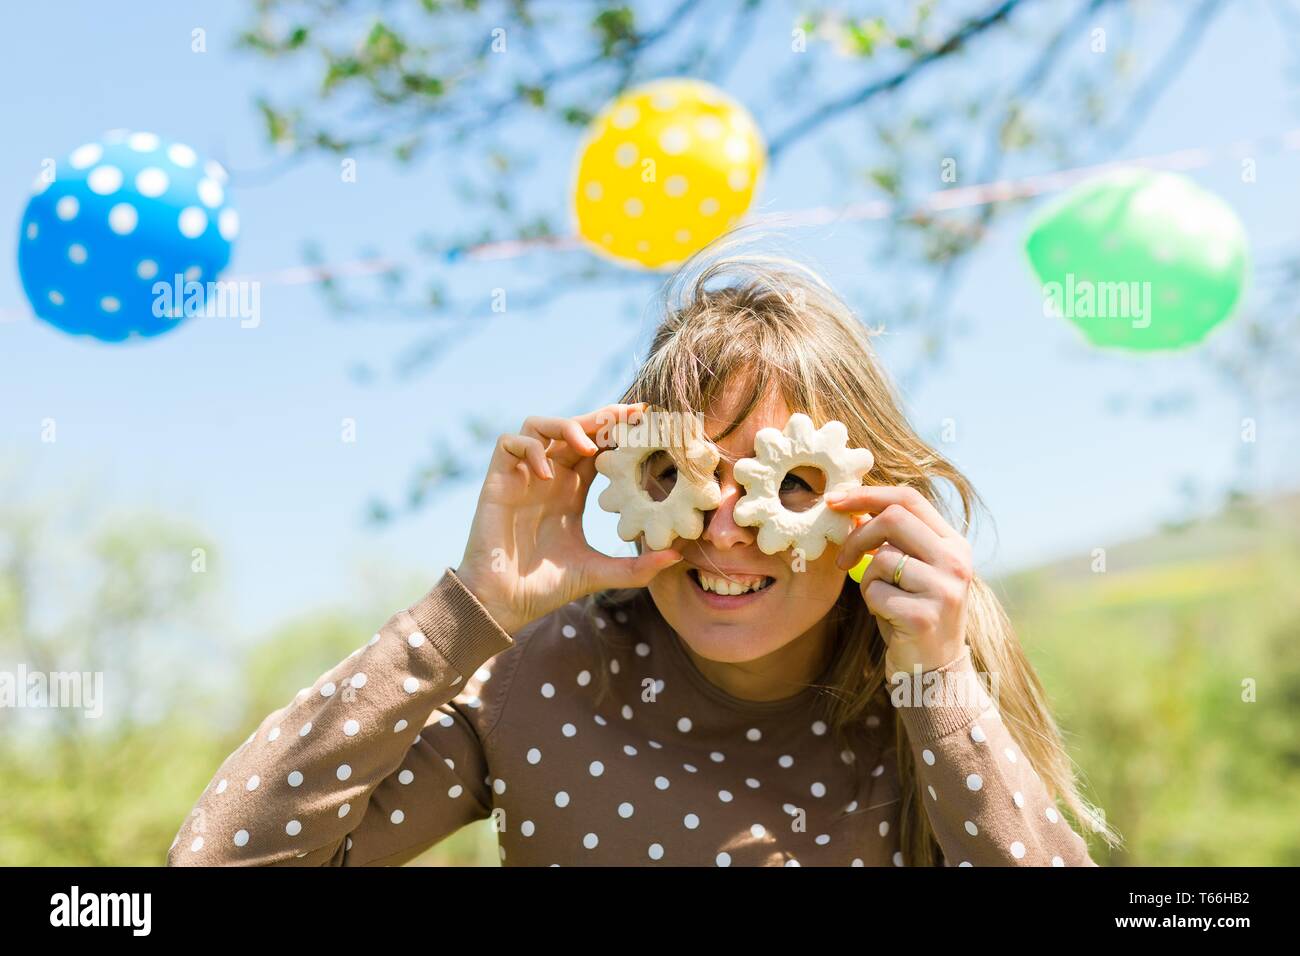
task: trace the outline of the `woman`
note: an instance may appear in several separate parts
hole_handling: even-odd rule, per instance
[[[993,594],[972,571],[970,546],[941,513],[938,478],[957,489],[968,524],[975,496],[967,481],[908,427],[862,329],[844,304],[809,271],[780,260],[723,256],[700,271],[688,263],[666,290],[666,314],[643,367],[619,404],[575,418],[534,417],[497,441],[462,561],[414,605],[393,615],[370,641],[273,714],[221,766],[170,849],[169,865],[368,865],[402,863],[472,821],[492,817],[507,865],[1096,865],[1060,810],[1111,840],[1111,833],[1079,795],[1042,690]],[[611,419],[649,407],[701,415],[720,457],[715,476],[722,494],[699,537],[623,559],[600,554],[585,542],[581,519]],[[793,412],[847,424],[851,446],[871,449],[876,461],[863,486],[826,503],[860,522],[845,542],[812,560],[758,550],[755,529],[736,524],[734,463],[753,454],[758,429],[783,427]],[[786,476],[779,493],[791,511],[817,505],[821,473],[801,467]],[[644,486],[656,498],[676,479],[673,453],[659,452],[646,463]],[[845,573],[869,552],[875,552],[860,586]]]

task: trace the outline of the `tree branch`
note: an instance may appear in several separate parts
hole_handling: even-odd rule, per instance
[[[769,155],[773,163],[786,148],[824,124],[882,94],[897,90],[923,72],[926,68],[960,50],[972,39],[1008,19],[1014,10],[1029,0],[1004,0],[985,15],[969,21],[936,47],[920,55],[894,74],[867,84],[857,90],[824,103],[771,139],[769,143]]]

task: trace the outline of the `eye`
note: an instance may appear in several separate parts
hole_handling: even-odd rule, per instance
[[[824,473],[819,469],[808,466],[794,468],[784,476],[779,487],[779,496],[784,507],[795,512],[804,511],[814,507],[825,488],[826,482]]]
[[[782,481],[780,488],[780,493],[785,494],[797,492],[805,492],[812,493],[812,489],[808,482],[792,473],[788,473]]]
[[[663,501],[674,487],[677,475],[677,467],[671,456],[661,452],[656,452],[643,464],[643,486],[653,501]]]

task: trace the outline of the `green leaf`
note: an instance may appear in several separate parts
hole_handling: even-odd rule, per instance
[[[263,120],[268,139],[273,144],[291,141],[291,124],[287,115],[277,110],[264,100],[259,100],[257,106]]]
[[[264,54],[273,55],[276,51],[275,44],[268,39],[262,32],[249,30],[243,32],[237,37],[236,44],[241,47],[257,51]]]
[[[357,59],[350,57],[341,57],[330,61],[322,85],[322,95],[327,94],[343,81],[361,75],[365,72],[363,65]]]
[[[848,24],[847,29],[855,52],[864,57],[870,57],[874,52],[879,42],[886,37],[888,31],[883,18],[877,17],[872,19]]]
[[[440,97],[446,92],[445,85],[440,77],[422,73],[407,73],[402,75],[402,85],[404,89],[412,93],[430,97]]]
[[[602,51],[605,56],[610,56],[621,46],[629,43],[637,38],[634,10],[626,6],[602,10],[593,20],[593,26],[597,32]]]
[[[869,179],[890,195],[896,195],[899,188],[899,178],[896,170],[878,167],[868,172]]]
[[[381,66],[393,65],[406,52],[407,46],[400,36],[382,22],[376,22],[365,40],[364,51],[371,63]]]
[[[397,160],[403,164],[408,163],[413,159],[421,143],[421,139],[413,138],[402,142],[397,145],[394,150],[394,155]]]

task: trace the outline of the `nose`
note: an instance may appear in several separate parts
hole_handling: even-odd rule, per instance
[[[705,527],[702,538],[720,550],[754,544],[757,530],[735,524],[733,515],[736,502],[745,494],[745,490],[732,477],[729,467],[725,464],[719,477],[721,500],[717,508],[705,514]]]

